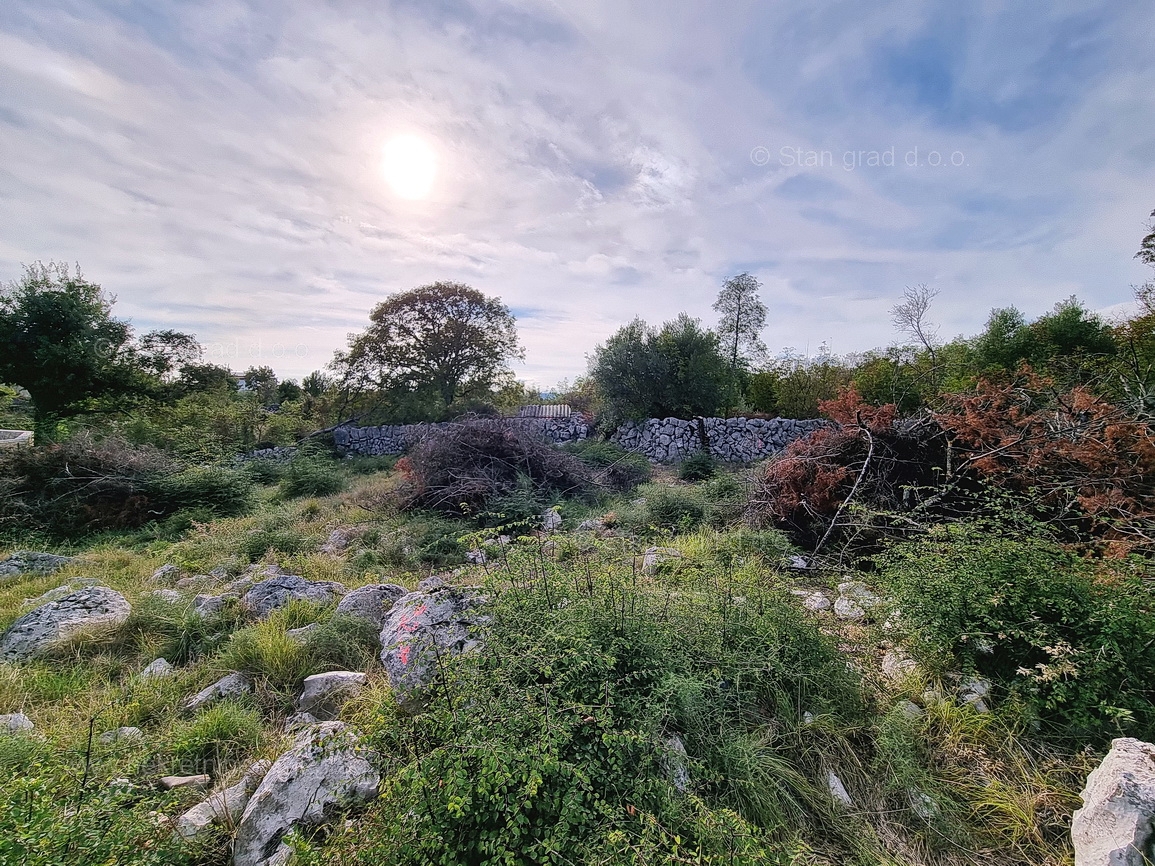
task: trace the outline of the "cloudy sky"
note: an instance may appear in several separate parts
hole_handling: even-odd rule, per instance
[[[239,369],[265,362],[287,377],[321,368],[385,295],[437,280],[459,280],[504,300],[515,311],[528,356],[518,375],[544,387],[582,372],[591,349],[635,314],[657,324],[685,310],[713,325],[712,301],[725,277],[747,270],[760,278],[770,315],[764,339],[773,350],[857,352],[892,341],[889,311],[907,285],[926,283],[941,290],[931,314],[946,337],[978,330],[992,307],[1012,304],[1035,316],[1074,293],[1094,310],[1126,302],[1147,272],[1133,257],[1155,200],[1155,5],[1148,0],[1056,2],[610,2],[606,0],[332,0],[186,0],[9,0],[0,9],[0,281],[19,277],[21,262],[67,259],[117,297],[116,312],[143,330],[166,327],[195,332],[215,359]],[[427,195],[406,199],[381,169],[383,148],[400,136],[416,137],[429,148],[394,182],[436,165]]]

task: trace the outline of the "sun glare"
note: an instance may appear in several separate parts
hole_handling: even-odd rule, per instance
[[[419,136],[408,134],[393,138],[384,146],[382,168],[386,180],[397,195],[407,199],[423,199],[429,194],[436,175],[436,156],[431,145]]]

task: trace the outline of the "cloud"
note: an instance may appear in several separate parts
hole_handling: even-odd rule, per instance
[[[150,3],[65,0],[0,11],[0,131],[8,156],[0,167],[0,278],[17,277],[20,262],[51,258],[79,261],[138,326],[189,329],[243,366],[252,354],[289,376],[320,368],[386,294],[437,280],[464,281],[520,310],[527,359],[517,372],[543,386],[580,373],[593,346],[635,315],[660,323],[683,310],[712,323],[711,303],[725,277],[747,269],[764,280],[768,345],[861,350],[892,340],[888,311],[907,285],[926,282],[942,290],[932,311],[944,335],[978,330],[991,307],[1015,303],[1033,316],[1074,292],[1095,309],[1122,303],[1145,274],[1132,257],[1155,190],[1155,69],[1145,37],[1155,24],[1155,9],[1142,2],[979,5],[947,16],[908,1],[820,8],[808,3],[734,4],[722,12],[689,2],[622,4],[535,0],[315,4],[266,0]],[[406,132],[434,141],[440,172],[428,201],[395,199],[378,170],[384,141]],[[831,155],[827,162],[785,164],[782,148]]]

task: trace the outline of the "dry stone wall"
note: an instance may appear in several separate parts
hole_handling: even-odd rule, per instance
[[[641,453],[654,463],[675,463],[701,450],[703,429],[713,457],[729,462],[749,462],[765,458],[779,451],[789,443],[828,423],[820,420],[709,418],[698,420],[668,418],[624,423],[609,438],[629,451]],[[341,427],[334,430],[334,441],[340,451],[349,455],[372,456],[404,453],[439,423],[368,427]],[[513,418],[509,422],[533,427],[539,430],[546,440],[558,444],[587,438],[591,430],[582,415],[576,414],[566,418]]]

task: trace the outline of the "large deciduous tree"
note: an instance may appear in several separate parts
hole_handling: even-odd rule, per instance
[[[488,297],[467,285],[451,282],[438,282],[391,296],[372,310],[368,330],[350,337],[348,350],[337,354],[332,366],[341,374],[345,389],[352,393],[379,392],[401,399],[417,394],[432,393],[446,407],[460,399],[486,392],[508,374],[508,360],[525,357],[518,341],[514,316],[499,299]]]
[[[135,342],[130,325],[111,316],[112,298],[106,297],[100,286],[85,279],[78,268],[73,274],[67,264],[51,262],[28,265],[21,280],[0,287],[0,381],[24,387],[32,398],[37,442],[53,441],[60,420],[138,397],[163,395],[163,380],[178,363],[200,356],[200,347],[191,336],[172,331],[150,333]]]

